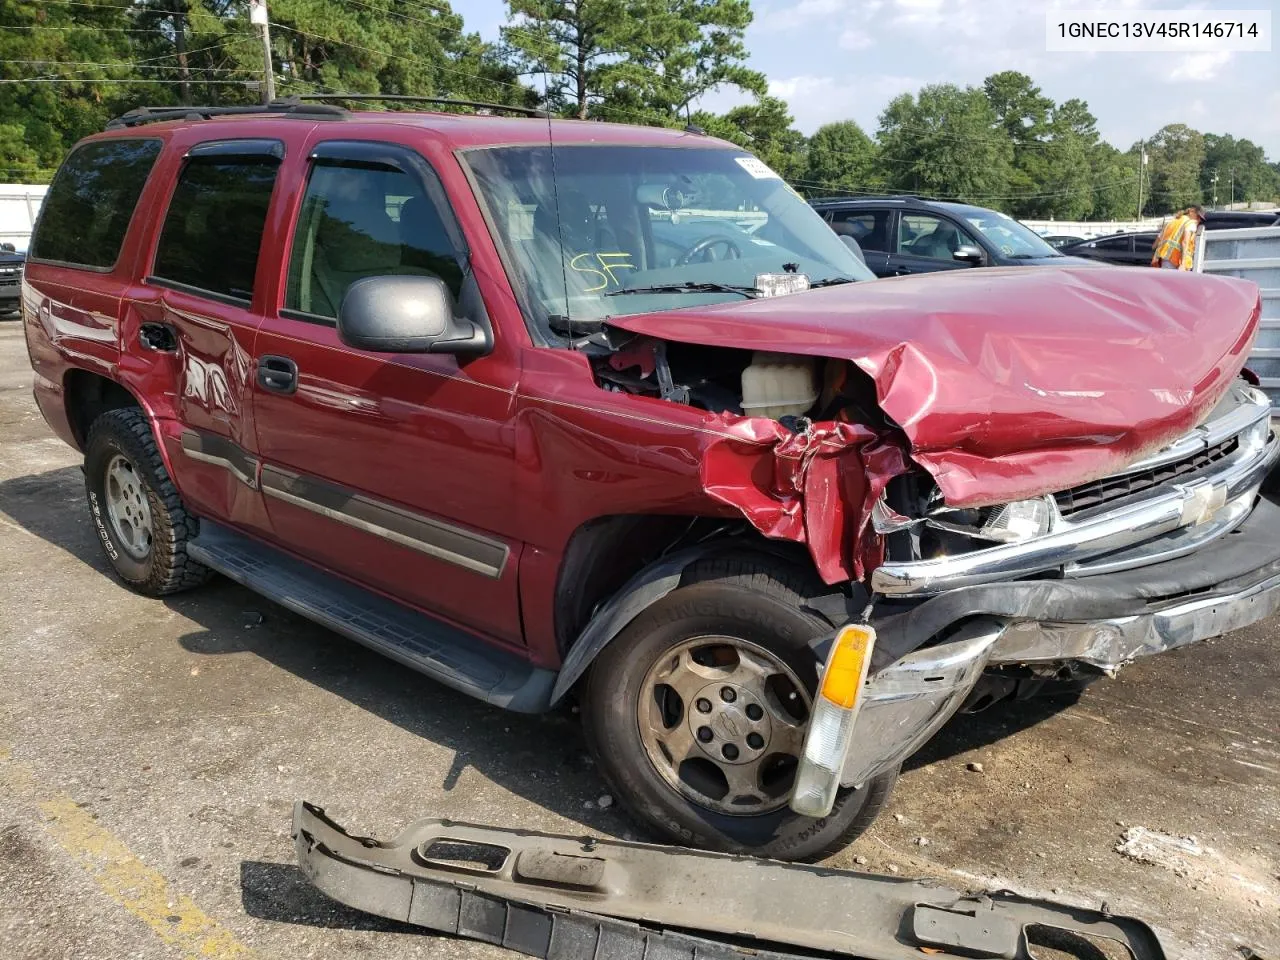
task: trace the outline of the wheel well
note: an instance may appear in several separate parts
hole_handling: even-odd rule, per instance
[[[141,406],[136,398],[125,388],[113,380],[87,371],[75,369],[69,372],[64,379],[64,395],[68,419],[78,445],[83,450],[91,425],[98,417],[110,410]]]
[[[706,517],[654,515],[612,515],[587,521],[574,532],[565,551],[558,575],[554,611],[557,644],[562,655],[573,645],[600,604],[618,591],[628,580],[662,555],[677,547],[719,539],[735,539],[738,549],[757,549],[776,554],[783,554],[798,563],[812,565],[807,553],[800,545],[766,539],[745,522]]]

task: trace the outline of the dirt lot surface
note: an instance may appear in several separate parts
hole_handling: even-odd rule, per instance
[[[502,713],[451,692],[224,581],[163,602],[136,596],[113,580],[87,519],[78,456],[50,435],[33,404],[20,324],[0,322],[0,816],[0,958],[133,958],[490,958],[508,955],[488,946],[433,937],[355,913],[313,891],[292,864],[287,824],[295,797],[319,802],[349,828],[385,837],[414,817],[429,815],[539,829],[640,836],[614,804],[600,809],[602,790],[570,713],[532,719]],[[1245,946],[1270,959],[1280,951],[1280,623],[1135,664],[1118,679],[1093,685],[1078,701],[1038,700],[955,721],[911,762],[882,820],[833,864],[906,875],[930,875],[963,887],[1010,887],[1143,916],[1160,928],[1177,958],[1238,958]],[[1154,864],[1116,852],[1127,829],[1139,827],[1196,840],[1181,850],[1148,841]]]

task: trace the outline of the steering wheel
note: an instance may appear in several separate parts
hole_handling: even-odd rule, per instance
[[[705,237],[687,249],[676,261],[676,266],[684,266],[694,263],[695,259],[704,255],[710,250],[718,246],[724,246],[726,254],[723,259],[742,259],[742,251],[737,242],[733,237],[723,234],[715,234]]]

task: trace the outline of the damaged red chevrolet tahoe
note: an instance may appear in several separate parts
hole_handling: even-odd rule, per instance
[[[1280,512],[1258,492],[1279,452],[1265,398],[1242,369],[1260,317],[1257,287],[1227,278],[1092,268],[969,271],[874,282],[857,258],[771,170],[736,147],[695,133],[576,122],[416,113],[351,113],[324,105],[279,103],[263,115],[135,112],[77,146],[54,181],[34,237],[21,300],[38,402],[53,430],[84,452],[90,512],[114,570],[134,588],[156,595],[196,585],[215,570],[453,687],[515,711],[542,711],[575,695],[601,772],[631,813],[681,843],[808,859],[840,846],[875,818],[903,762],[955,713],[1053,683],[1110,674],[1134,658],[1215,636],[1270,615],[1280,604]]]

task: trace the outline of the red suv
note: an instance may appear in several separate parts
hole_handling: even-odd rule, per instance
[[[603,776],[633,814],[666,836],[694,845],[812,859],[840,845],[874,818],[904,760],[953,714],[1056,681],[1110,674],[1132,658],[1203,639],[1267,616],[1280,604],[1280,511],[1258,492],[1278,452],[1265,397],[1240,375],[1260,317],[1257,287],[1241,281],[1169,272],[995,269],[875,282],[849,249],[763,162],[701,133],[560,120],[411,112],[350,112],[321,104],[279,102],[263,109],[136,110],[75,147],[53,182],[36,229],[22,288],[22,311],[40,408],[55,433],[84,452],[87,501],[107,557],[123,581],[152,596],[197,586],[214,570],[448,685],[514,711],[545,711],[573,693]]]

